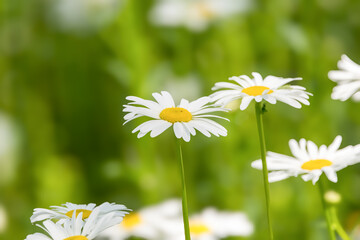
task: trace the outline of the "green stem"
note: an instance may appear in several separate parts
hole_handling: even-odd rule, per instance
[[[268,172],[266,158],[266,149],[264,131],[263,126],[262,113],[263,115],[262,109],[262,105],[260,102],[256,102],[255,108],[256,112],[257,125],[258,129],[260,143],[260,147],[262,164],[263,175],[265,194],[266,200],[267,216],[268,224],[269,240],[273,240],[273,233],[271,224],[270,211],[270,198],[269,189]]]
[[[319,181],[318,183],[320,195],[321,200],[325,215],[327,223],[327,228],[329,233],[330,239],[331,240],[336,240],[336,238],[332,223],[332,221],[330,209],[325,199],[325,188],[324,177],[322,176]]]
[[[178,142],[179,146],[180,158],[179,156],[180,162],[181,177],[182,183],[182,205],[183,219],[185,234],[185,240],[191,240],[190,235],[190,230],[188,216],[187,197],[185,179],[184,168],[182,150],[181,144],[181,140],[180,138]]]
[[[330,209],[330,214],[333,221],[333,224],[336,231],[340,237],[344,240],[350,240],[350,238],[346,232],[343,228],[337,216],[337,214],[335,206],[331,206]]]

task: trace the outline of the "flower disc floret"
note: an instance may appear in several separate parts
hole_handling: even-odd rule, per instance
[[[123,220],[122,225],[124,228],[129,230],[134,228],[140,224],[141,224],[142,220],[142,219],[139,213],[130,213],[129,215],[125,216],[124,221]]]
[[[75,211],[75,215],[78,216],[81,212],[82,214],[82,218],[83,220],[89,217],[92,211],[84,209],[79,209],[75,210],[72,210],[67,212],[65,215],[69,217],[70,219],[73,215],[74,211]]]
[[[333,165],[332,164],[332,162],[328,160],[324,159],[318,159],[314,160],[311,160],[306,162],[302,164],[301,168],[305,170],[312,170],[321,169],[325,167]]]
[[[273,93],[273,90],[270,90],[271,89],[270,88],[263,86],[251,86],[253,87],[249,87],[242,89],[242,92],[250,96],[256,96],[263,95],[264,91],[269,90],[265,94],[269,94]]]
[[[190,222],[190,233],[193,235],[200,235],[208,233],[212,232],[211,231],[207,225],[203,223],[195,223],[191,224]]]
[[[84,236],[79,235],[77,236],[73,236],[65,238],[64,240],[87,240],[89,239]]]
[[[223,239],[229,237],[234,237],[239,236],[246,237],[252,234],[254,229],[253,225],[245,214],[241,212],[236,212],[220,211],[214,208],[206,208],[201,212],[197,214],[193,215],[189,217],[191,240],[218,239]],[[184,232],[174,231],[173,235],[165,239],[178,240],[184,240]]]
[[[188,122],[192,120],[192,116],[191,114],[187,109],[179,107],[175,107],[171,108],[166,108],[163,110],[161,112],[159,116],[162,119],[171,123],[180,122]]]

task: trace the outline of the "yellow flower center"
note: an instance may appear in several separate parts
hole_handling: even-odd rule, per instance
[[[192,120],[192,114],[186,109],[178,107],[174,107],[170,108],[166,108],[162,110],[159,116],[162,119],[171,123],[180,122],[188,122]]]
[[[137,213],[131,213],[125,216],[123,222],[122,220],[122,225],[124,228],[129,230],[132,229],[138,225],[142,222],[141,216]]]
[[[84,209],[77,209],[76,212],[76,217],[81,213],[83,213],[82,218],[83,220],[89,217],[92,211]],[[75,210],[70,210],[72,211],[66,212],[68,213],[64,214],[70,218],[72,218],[74,211]]]
[[[73,236],[63,239],[64,240],[88,240],[88,238],[84,236],[79,235],[77,236]]]
[[[311,160],[306,162],[302,164],[301,168],[305,170],[313,170],[322,169],[324,167],[333,165],[332,164],[332,162],[328,160],[324,159],[314,159],[316,160]]]
[[[210,231],[210,230],[205,224],[201,223],[193,223],[195,224],[190,224],[190,233],[194,235],[199,235],[203,234],[211,232]]]
[[[210,19],[214,17],[215,15],[215,13],[207,4],[203,3],[198,3],[196,4],[195,5],[195,9],[199,12],[200,16],[201,16],[206,19]]]
[[[273,93],[273,90],[271,90],[268,89],[271,89],[270,88],[263,86],[254,86],[250,87],[242,89],[242,92],[248,94],[246,95],[255,96],[262,95],[265,90],[268,90],[269,90],[269,91],[266,93],[269,94]]]

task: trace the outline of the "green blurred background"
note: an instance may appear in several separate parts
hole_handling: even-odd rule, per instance
[[[86,24],[79,23],[69,27],[60,26],[51,10],[56,1],[36,0],[0,0],[0,124],[4,125],[0,131],[0,210],[5,217],[0,232],[0,239],[24,239],[27,234],[39,231],[29,221],[33,208],[61,204],[66,202],[83,203],[101,203],[107,201],[121,203],[135,209],[181,195],[176,142],[170,129],[153,140],[148,136],[138,139],[131,131],[144,120],[133,121],[123,126],[122,105],[126,103],[125,97],[131,94],[151,100],[151,92],[170,90],[179,102],[181,95],[190,100],[209,94],[214,83],[235,75],[250,75],[252,71],[284,77],[304,77],[298,84],[304,86],[313,94],[310,105],[298,110],[282,103],[267,106],[268,112],[264,116],[268,150],[289,154],[288,142],[290,138],[307,138],[318,144],[330,144],[337,134],[344,136],[342,146],[360,144],[360,103],[334,101],[329,97],[335,84],[328,79],[327,71],[337,69],[336,63],[343,53],[360,64],[360,0],[253,0],[251,8],[247,11],[213,23],[203,31],[193,32],[184,27],[161,27],[149,23],[149,12],[156,1],[136,0],[121,1],[109,11],[94,11]],[[228,137],[208,138],[199,134],[183,147],[184,153],[190,212],[195,213],[207,206],[214,206],[220,209],[246,212],[255,225],[256,231],[250,239],[266,239],[265,207],[261,172],[250,167],[251,161],[259,158],[258,139],[253,104],[245,111],[235,111],[226,115],[232,122],[221,122],[228,130]],[[328,239],[317,188],[297,177],[271,184],[273,225],[276,239]],[[343,195],[343,200],[339,208],[339,216],[347,231],[353,232],[360,220],[360,164],[339,171],[339,183],[328,185]]]

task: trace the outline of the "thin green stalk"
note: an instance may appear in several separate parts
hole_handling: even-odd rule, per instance
[[[329,233],[330,239],[331,240],[336,240],[336,238],[335,233],[333,228],[331,215],[329,207],[325,199],[325,192],[324,187],[325,189],[324,182],[324,178],[320,176],[320,180],[318,182],[319,189],[320,195],[321,200],[325,215],[327,223],[327,228]]]
[[[181,138],[178,142],[179,146],[179,148],[180,158],[179,156],[180,162],[181,177],[182,183],[182,205],[183,219],[185,234],[185,240],[191,240],[190,235],[190,230],[188,216],[187,197],[185,179],[184,168],[182,151],[181,142]]]
[[[331,206],[330,209],[330,214],[332,218],[334,226],[335,229],[339,236],[344,240],[350,240],[350,238],[342,226],[338,218],[337,213],[335,206]]]
[[[263,115],[262,108],[262,104],[258,102],[257,101],[255,107],[256,113],[257,125],[258,129],[260,144],[261,157],[262,163],[263,175],[265,194],[266,199],[267,217],[268,222],[269,240],[273,240],[273,234],[270,215],[270,198],[269,189],[268,172],[266,158],[266,149],[264,131],[263,126],[262,113]]]

